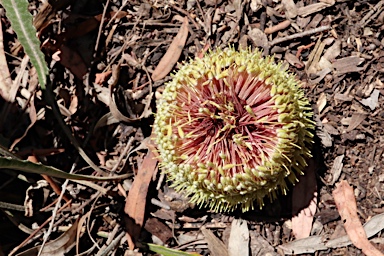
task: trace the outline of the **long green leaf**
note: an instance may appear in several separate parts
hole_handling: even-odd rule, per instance
[[[2,0],[2,4],[6,10],[6,14],[10,21],[13,29],[16,33],[18,38],[24,49],[26,53],[29,57],[34,67],[36,68],[41,88],[45,90],[45,88],[47,81],[48,68],[44,58],[44,56],[40,49],[40,42],[36,36],[36,30],[32,23],[32,15],[28,11],[28,0]]]
[[[149,243],[147,244],[146,244],[151,251],[158,253],[164,256],[200,256],[202,255],[194,252],[185,252],[169,248],[159,245]]]
[[[74,180],[102,181],[125,179],[129,177],[129,175],[121,175],[110,177],[98,177],[85,175],[73,174],[67,173],[53,167],[40,164],[33,163],[29,161],[27,161],[16,159],[0,157],[0,169],[8,169],[21,171],[30,173],[43,174],[54,177],[59,178]]]
[[[46,91],[48,68],[45,62],[44,56],[40,49],[40,43],[36,35],[36,30],[32,22],[32,16],[28,11],[28,0],[2,0],[2,3],[6,11],[7,16],[11,22],[12,27],[16,33],[20,42],[24,48],[25,51],[29,57],[33,65],[37,69],[41,89],[45,91],[48,103],[52,108],[55,116],[59,122],[59,124],[63,129],[66,135],[79,152],[79,153],[83,158],[92,168],[102,174],[102,170],[89,158],[71,133],[69,129],[65,124],[62,118],[56,101],[51,88]]]

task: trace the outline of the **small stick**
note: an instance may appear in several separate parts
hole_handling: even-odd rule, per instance
[[[288,27],[289,25],[290,27],[291,22],[290,20],[286,20],[274,26],[266,28],[264,31],[265,34],[271,34],[284,29]]]
[[[190,13],[185,10],[174,5],[171,5],[171,7],[180,12],[188,17],[191,22],[192,22],[196,29],[200,29],[200,27],[193,18],[194,17],[191,17]]]
[[[330,29],[332,27],[329,25],[325,26],[323,26],[306,31],[294,34],[288,36],[275,39],[270,42],[270,46],[271,46],[287,41],[294,39],[304,37],[313,34],[325,31]]]
[[[360,25],[365,25],[369,22],[380,13],[378,10],[382,8],[383,4],[384,4],[383,1],[379,1],[363,18],[360,22]],[[377,10],[378,12],[374,15],[373,17],[373,15]]]

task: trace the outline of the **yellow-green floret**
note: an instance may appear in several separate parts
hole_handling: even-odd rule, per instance
[[[284,70],[280,64],[275,64],[272,57],[263,58],[260,51],[243,50],[237,51],[231,47],[224,50],[218,49],[208,53],[202,59],[198,58],[185,63],[173,77],[172,81],[166,84],[163,94],[157,105],[157,113],[153,127],[162,168],[176,190],[184,192],[195,203],[201,206],[207,206],[215,211],[231,211],[239,207],[245,212],[253,208],[255,202],[262,208],[264,196],[274,199],[278,190],[285,194],[287,181],[293,183],[297,182],[296,174],[303,174],[307,159],[311,157],[310,148],[312,142],[314,125],[312,119],[312,110],[295,76]]]

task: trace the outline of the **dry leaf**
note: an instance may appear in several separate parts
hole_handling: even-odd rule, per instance
[[[365,99],[362,99],[361,102],[364,106],[368,106],[372,111],[377,107],[378,101],[379,96],[380,92],[379,90],[375,89],[372,93],[369,98]]]
[[[297,12],[298,10],[293,0],[286,0],[281,2],[285,10],[285,14],[287,18],[292,19],[296,17],[297,16]]]
[[[312,75],[310,74],[314,74],[318,72],[317,66],[320,59],[325,46],[325,42],[323,41],[322,43],[321,38],[319,38],[314,48],[311,52],[308,58],[305,69],[308,76]]]
[[[47,243],[44,247],[40,255],[43,256],[54,256],[65,255],[65,253],[67,253],[72,249],[75,244],[76,236],[78,225],[79,220],[78,218],[74,224],[64,233],[61,236],[56,239],[52,241]],[[16,255],[19,256],[31,256],[38,255],[41,245],[34,247],[18,254]]]
[[[379,251],[368,241],[367,236],[357,214],[357,207],[353,189],[347,182],[348,181],[343,180],[336,185],[336,189],[332,193],[338,210],[342,220],[343,220],[345,228],[350,239],[355,246],[363,251],[363,253],[369,256],[383,256],[383,254]]]
[[[302,7],[298,8],[297,14],[300,16],[305,17],[311,14],[319,11],[325,8],[332,6],[334,3],[334,1],[333,0],[333,4],[323,3],[316,3],[312,4]]]
[[[291,242],[278,246],[285,254],[290,255],[297,255],[305,253],[314,253],[321,250],[326,250],[330,248],[338,248],[347,246],[351,244],[350,238],[346,235],[335,239],[329,240],[322,236],[311,236],[303,239],[295,240]],[[364,229],[368,237],[372,237],[384,229],[384,214],[380,214],[373,217],[364,225]]]
[[[304,63],[297,57],[291,53],[287,51],[288,52],[286,52],[284,57],[286,61],[288,61],[289,64],[298,68],[300,68],[304,67]]]
[[[228,243],[228,251],[230,256],[237,256],[239,255],[244,256],[248,256],[249,254],[249,240],[250,240],[248,227],[247,225],[247,221],[243,220],[235,219],[232,221],[230,235]]]
[[[323,56],[326,60],[331,61],[335,59],[340,55],[341,51],[341,40],[336,40],[333,44],[333,45],[328,48],[325,52]]]
[[[88,73],[88,68],[87,66],[80,55],[76,52],[76,50],[70,48],[64,45],[61,45],[59,54],[60,62],[63,66],[69,69],[77,78],[82,79],[83,79],[84,75]]]
[[[95,82],[93,83],[100,85],[101,85],[109,78],[112,73],[111,69],[110,71],[109,69],[108,71],[100,73],[96,73],[95,78]]]
[[[332,185],[337,181],[340,176],[343,167],[343,163],[342,162],[344,158],[344,153],[343,155],[337,156],[334,160],[332,168],[331,167],[332,181],[331,180],[330,185]]]
[[[102,117],[103,120],[99,120],[96,127],[102,126],[103,122],[107,121],[109,124],[119,122],[119,121],[129,123],[140,120],[140,119],[145,118],[152,114],[151,108],[152,96],[153,98],[152,86],[150,83],[149,88],[149,94],[141,101],[145,105],[140,116],[136,118],[136,112],[131,108],[129,104],[126,104],[126,111],[130,117],[126,116],[120,112],[116,104],[114,94],[114,88],[118,82],[120,74],[120,70],[121,64],[120,63],[112,66],[112,75],[108,82],[109,86],[108,87],[109,93],[107,101],[110,111],[111,112]],[[99,91],[101,88],[101,93],[103,93],[103,87],[99,87]],[[100,95],[101,100],[105,97]],[[97,88],[97,84],[95,84],[95,88]]]
[[[256,12],[263,7],[263,4],[261,0],[252,0],[250,4],[250,7],[253,12]]]
[[[256,232],[250,232],[250,254],[253,256],[267,256],[265,255],[272,256],[278,256],[280,255],[275,252],[275,248],[262,236]]]
[[[157,81],[165,77],[172,70],[174,66],[177,62],[180,56],[185,45],[188,34],[188,18],[184,17],[183,23],[178,33],[172,42],[170,46],[165,54],[162,58],[152,74],[152,80]]]
[[[268,47],[268,39],[265,33],[259,29],[258,28],[254,28],[248,32],[248,35],[251,40],[252,40],[255,45],[256,46],[264,48]]]
[[[348,126],[346,130],[346,132],[349,132],[353,130],[360,125],[362,121],[366,118],[366,114],[360,113],[354,113],[351,118]]]
[[[292,231],[295,237],[298,239],[304,238],[309,236],[312,228],[313,218],[316,212],[317,202],[317,185],[315,173],[315,166],[314,161],[311,161],[306,171],[304,176],[299,177],[299,181],[297,185],[293,188],[292,203],[292,208],[293,214],[299,213],[292,218]],[[303,208],[303,203],[304,205],[305,208]]]
[[[323,91],[320,95],[318,100],[316,104],[318,109],[318,111],[320,114],[325,107],[327,103],[326,95]]]
[[[279,246],[279,250],[280,249],[287,255],[297,255],[305,253],[313,253],[320,250],[325,250],[329,248],[324,245],[324,238],[321,236],[311,236],[306,238],[293,241]]]
[[[0,95],[4,100],[9,102],[13,102],[15,100],[10,98],[10,92],[12,85],[12,81],[10,73],[8,67],[7,60],[5,56],[3,40],[3,31],[2,24],[0,21]]]
[[[204,227],[202,227],[201,230],[206,240],[208,245],[208,249],[210,250],[212,256],[229,256],[228,251],[223,242],[215,236],[211,230],[207,229]]]
[[[72,115],[76,113],[78,106],[78,97],[76,95],[72,95],[70,101],[71,99],[70,103],[70,107],[69,105],[68,109],[71,114]]]
[[[127,233],[127,238],[130,250],[133,250],[135,246],[134,242],[136,241],[140,234],[140,232],[144,222],[144,216],[145,212],[146,200],[148,189],[150,183],[154,172],[155,172],[157,164],[157,160],[152,152],[149,149],[148,153],[144,159],[133,182],[127,198],[124,211],[127,215],[126,223]]]
[[[364,58],[360,58],[356,56],[351,56],[339,59],[332,63],[333,68],[337,71],[339,75],[341,74],[353,72],[358,72],[364,69],[362,68],[364,67],[357,67],[365,60]]]

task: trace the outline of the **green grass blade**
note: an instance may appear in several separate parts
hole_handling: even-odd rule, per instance
[[[2,4],[6,11],[6,14],[11,23],[12,27],[16,34],[21,44],[24,48],[25,53],[28,55],[34,67],[36,68],[41,88],[44,90],[46,85],[47,81],[48,68],[43,54],[40,49],[40,42],[36,36],[36,30],[32,23],[32,15],[28,11],[28,0],[2,0]]]
[[[151,251],[158,253],[164,256],[201,256],[200,254],[192,252],[185,252],[169,248],[159,245],[149,243],[147,244],[146,244]]]
[[[25,161],[23,160],[0,157],[0,169],[8,169],[21,171],[31,173],[40,174],[44,174],[53,177],[73,180],[77,180],[100,181],[107,181],[112,180],[125,179],[129,177],[129,175],[123,175],[108,177],[100,177],[84,175],[74,174],[67,173],[53,167],[40,164],[33,163],[29,161]]]

